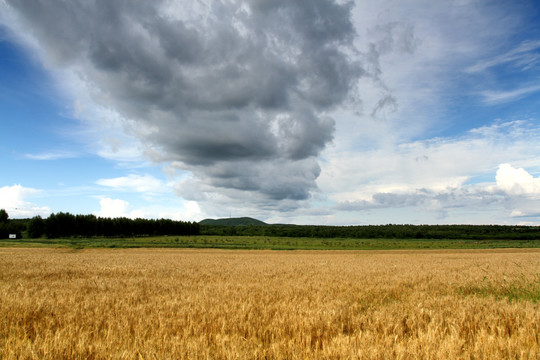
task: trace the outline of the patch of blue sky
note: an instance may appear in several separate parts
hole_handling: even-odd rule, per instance
[[[55,152],[67,154],[77,147],[71,139],[60,136],[59,129],[72,124],[73,120],[58,115],[63,111],[62,104],[63,100],[54,83],[38,62],[33,60],[30,54],[25,50],[4,39],[0,43],[0,102],[0,115],[2,130],[0,134],[0,143],[4,154],[10,156],[15,160],[26,154],[34,154]]]
[[[495,180],[495,172],[486,173],[475,176],[470,177],[464,184],[465,185],[470,185],[488,183],[493,183]]]
[[[442,115],[445,123],[441,129],[445,135],[455,135],[502,119],[506,121],[525,120],[538,118],[538,105],[540,101],[540,64],[536,64],[534,68],[521,72],[516,72],[512,64],[500,64],[489,70],[489,74],[469,74],[461,82],[460,88],[455,95],[448,98],[447,106]],[[540,61],[540,52],[538,56]]]

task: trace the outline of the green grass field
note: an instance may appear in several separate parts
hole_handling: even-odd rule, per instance
[[[148,237],[110,238],[98,238],[34,239],[0,240],[0,246],[47,247],[63,247],[79,249],[86,248],[135,248],[139,247],[186,248],[252,249],[293,250],[297,249],[318,250],[374,250],[423,249],[481,249],[504,248],[540,248],[540,240],[454,240],[450,239],[438,240],[423,239],[419,240],[407,239],[358,239],[336,238],[327,239],[253,236],[170,236]]]

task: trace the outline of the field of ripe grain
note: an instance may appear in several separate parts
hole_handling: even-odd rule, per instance
[[[173,249],[87,250],[0,248],[0,359],[419,359],[540,359],[540,250],[512,250],[348,252],[334,251],[241,251]]]

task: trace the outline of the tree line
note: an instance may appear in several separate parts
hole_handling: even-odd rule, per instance
[[[201,225],[201,234],[206,235],[251,236],[329,238],[386,239],[453,239],[476,240],[490,239],[513,240],[540,240],[540,226],[483,225],[404,225],[388,224],[383,225],[343,226],[297,225],[236,226]]]
[[[0,225],[0,238],[6,238],[12,233],[16,233],[19,239],[23,231],[27,231],[29,237],[34,238],[39,238],[43,236],[50,238],[81,237],[128,237],[132,236],[199,235],[199,224],[195,222],[178,221],[167,219],[141,219],[143,218],[132,219],[123,217],[115,218],[110,218],[98,217],[94,215],[74,215],[67,212],[52,213],[49,217],[44,219],[40,216],[36,216],[26,221],[9,221],[5,210],[0,210],[0,216],[2,216],[2,211],[6,214],[5,227],[10,229],[2,232],[2,225]]]

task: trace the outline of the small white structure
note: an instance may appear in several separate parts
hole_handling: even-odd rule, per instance
[[[17,237],[17,235],[15,234],[9,234],[9,239],[16,239]]]

